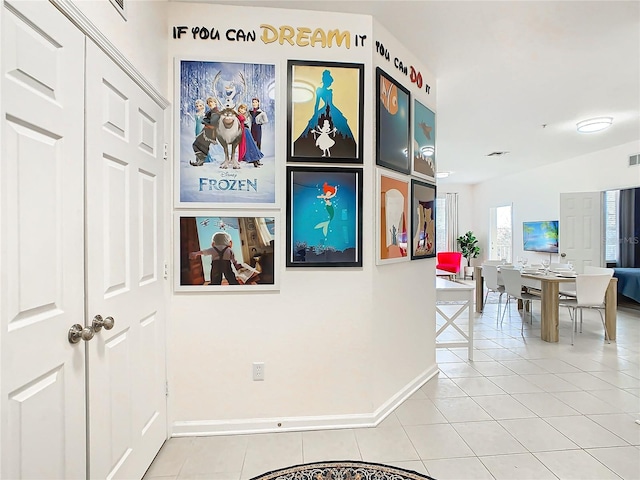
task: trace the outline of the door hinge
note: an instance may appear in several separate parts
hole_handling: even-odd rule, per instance
[[[168,381],[165,381],[165,394],[167,398],[169,396],[169,392]]]
[[[165,280],[168,279],[168,265],[166,261],[164,264],[164,271],[163,276]]]
[[[166,162],[168,159],[168,144],[166,143],[164,143],[163,148],[163,158]]]

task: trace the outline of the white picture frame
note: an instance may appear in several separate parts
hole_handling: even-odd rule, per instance
[[[174,258],[173,283],[175,292],[230,292],[275,291],[279,290],[280,275],[281,235],[280,211],[255,210],[251,211],[242,209],[233,211],[225,210],[184,210],[174,212]],[[233,268],[237,285],[221,274],[221,284],[211,284],[212,262],[217,253],[193,254],[212,247],[213,236],[220,232],[227,233],[232,242],[230,248],[240,269]],[[220,243],[218,250],[224,249]]]
[[[376,168],[376,264],[381,265],[409,261],[410,257],[409,246],[409,236],[411,231],[410,192],[410,177],[384,168]]]

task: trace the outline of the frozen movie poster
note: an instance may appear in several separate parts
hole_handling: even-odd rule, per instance
[[[229,206],[272,206],[276,203],[275,168],[275,102],[273,96],[275,89],[275,65],[181,60],[179,64],[179,141],[179,168],[177,176],[179,195],[178,203],[182,205],[218,207]]]
[[[288,182],[287,193],[287,266],[362,266],[362,214],[361,210],[362,196],[362,170],[355,168],[333,168],[287,167]]]
[[[276,228],[275,217],[248,214],[243,217],[218,214],[210,212],[198,214],[181,214],[178,218],[179,243],[178,260],[180,272],[177,289],[187,291],[249,289],[274,289],[275,281]]]

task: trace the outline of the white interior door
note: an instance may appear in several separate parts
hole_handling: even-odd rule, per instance
[[[114,328],[97,333],[88,352],[90,439],[90,478],[141,478],[167,436],[165,383],[166,379],[164,328],[163,263],[163,204],[164,166],[163,151],[164,111],[92,42],[87,42],[86,116],[87,120],[87,216],[87,284],[88,316],[114,317]]]
[[[577,272],[582,273],[585,265],[603,266],[603,241],[604,237],[602,199],[602,192],[582,192],[580,193],[564,193],[560,195],[559,251],[563,262],[569,261],[574,265]]]
[[[66,338],[71,324],[84,324],[84,165],[83,108],[84,70],[83,61],[84,37],[48,2],[8,2],[3,3],[1,40],[2,70],[1,112],[2,144],[0,171],[0,306],[1,396],[0,477],[8,479],[29,478],[86,478],[85,423],[85,343],[70,344]]]

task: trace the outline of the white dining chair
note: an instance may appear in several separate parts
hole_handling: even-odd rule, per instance
[[[611,279],[614,273],[614,268],[609,268],[590,266],[585,266],[583,273],[588,274],[601,274],[608,275]],[[560,297],[576,298],[575,283],[570,284],[574,289],[567,288],[566,283],[563,287],[559,292]]]
[[[571,344],[574,345],[574,333],[577,329],[577,315],[580,314],[580,333],[582,333],[583,309],[593,309],[598,310],[605,333],[605,338],[609,344],[610,341],[602,311],[605,307],[604,301],[606,292],[611,278],[607,273],[603,274],[579,274],[576,278],[576,299],[560,299],[559,305],[565,307],[569,308],[570,316],[572,321],[571,338]]]
[[[531,301],[536,300],[540,301],[542,299],[539,296],[523,292],[522,280],[520,271],[516,269],[501,269],[501,273],[507,295],[507,301],[502,314],[501,325],[503,320],[505,312],[509,308],[510,299],[519,300],[523,302],[525,310],[523,314],[521,330],[521,335],[523,332],[523,328],[527,309],[529,309],[531,322],[533,324],[533,314],[531,305]]]
[[[614,268],[609,268],[593,266],[586,265],[588,266],[584,266],[583,271],[584,274],[608,274],[610,279],[613,276],[614,272]]]
[[[486,301],[489,293],[499,293],[498,306],[498,310],[497,314],[496,321],[497,322],[500,316],[501,306],[501,299],[505,291],[504,285],[500,285],[498,279],[498,274],[497,265],[483,264],[482,267],[482,272],[487,290],[483,304],[486,305]]]
[[[503,264],[503,261],[501,260],[485,260],[482,265],[488,265],[499,266]]]

